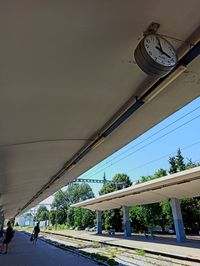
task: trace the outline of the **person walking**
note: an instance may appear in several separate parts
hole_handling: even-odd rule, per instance
[[[3,225],[1,225],[0,228],[0,238],[2,238],[4,233],[3,229]]]
[[[5,254],[7,254],[8,250],[8,245],[11,241],[14,235],[14,232],[10,222],[10,220],[7,224],[7,226],[6,235],[2,245],[1,246],[0,253],[3,253],[4,249],[5,249],[4,255]]]
[[[36,244],[38,237],[38,235],[40,231],[39,222],[38,222],[34,228],[33,233],[33,244]]]

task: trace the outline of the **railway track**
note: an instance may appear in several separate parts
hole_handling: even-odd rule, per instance
[[[114,262],[119,265],[123,265],[144,266],[150,266],[154,265],[161,266],[170,266],[168,265],[179,266],[181,265],[186,266],[195,266],[200,265],[200,263],[193,261],[181,260],[176,258],[170,257],[165,256],[161,254],[160,255],[149,252],[148,253],[143,250],[136,250],[119,247],[114,246],[109,243],[101,243],[88,239],[86,240],[84,239],[58,233],[46,231],[42,231],[41,234],[43,240],[58,247],[75,253],[79,255],[86,256],[96,261],[102,265],[113,265]]]

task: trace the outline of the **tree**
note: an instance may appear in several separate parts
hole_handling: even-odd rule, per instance
[[[76,208],[69,207],[67,211],[67,224],[72,227],[74,226],[83,227],[94,226],[95,218],[95,213],[91,211],[86,209]]]
[[[66,222],[67,216],[67,210],[69,203],[70,205],[69,201],[67,191],[65,191],[59,190],[54,196],[54,200],[51,207],[52,207],[51,220],[52,225],[63,224],[67,223]]]
[[[177,152],[176,158],[176,162],[178,170],[181,171],[185,170],[186,168],[184,161],[184,159],[181,153],[180,147]]]
[[[122,189],[124,187],[128,187],[132,184],[128,175],[124,174],[117,174],[112,178],[113,183],[105,183],[99,193],[101,195],[105,194]],[[122,231],[122,211],[119,209],[115,209],[113,210],[108,210],[103,212],[103,222],[106,228],[107,227],[112,226],[117,231]],[[118,184],[116,183],[119,182],[124,182],[120,184]]]
[[[172,157],[169,157],[169,162],[170,166],[169,173],[173,174],[174,173],[179,172],[177,171],[182,171],[186,169],[186,166],[184,162],[184,157],[182,155],[180,148],[177,151],[177,155]]]
[[[186,227],[186,232],[191,233],[198,233],[200,229],[200,197],[195,197],[197,198],[183,199],[181,203],[181,208],[184,224],[185,229]]]
[[[74,226],[81,227],[95,226],[94,225],[95,217],[95,213],[90,211],[90,210],[83,209],[79,208],[74,208]]]
[[[86,183],[81,183],[83,184],[72,184],[72,186],[67,190],[69,201],[72,204],[82,201],[92,198],[94,198],[94,194],[90,186]]]
[[[99,195],[103,195],[114,191],[120,190],[120,189],[129,187],[132,184],[128,175],[124,174],[116,174],[113,178],[113,180],[112,178],[113,183],[105,183],[100,191],[99,190]]]
[[[143,176],[136,182],[138,183],[142,183],[155,179],[162,177],[167,175],[167,171],[165,169],[161,168],[159,169],[155,172],[153,176]]]
[[[164,232],[165,226],[169,224],[169,220],[166,212],[163,211],[165,206],[166,210],[167,208],[168,202],[166,202],[165,205],[160,203],[156,203],[144,205],[135,206],[130,208],[130,219],[136,231],[142,231],[147,227],[152,227],[157,225],[161,226]],[[143,183],[167,175],[167,171],[165,169],[161,168],[155,172],[153,176],[142,176],[138,181],[138,183]]]
[[[176,157],[172,156],[174,157],[169,157],[169,160],[168,161],[170,165],[169,173],[172,174],[177,172],[178,170],[176,159]]]
[[[69,207],[67,210],[67,224],[71,227],[75,226],[74,211],[75,208]]]
[[[92,212],[85,210],[78,211],[75,209],[70,207],[71,204],[88,199],[94,197],[94,193],[89,185],[85,183],[81,184],[77,184],[73,183],[64,191],[61,190],[56,193],[54,197],[54,200],[52,204],[52,208],[54,208],[54,211],[52,211],[51,216],[51,222],[53,225],[58,224],[66,224],[66,222],[69,226],[73,226],[76,224],[80,224],[76,226],[88,226],[87,223],[92,223],[90,222],[94,220],[94,214],[92,214]],[[87,219],[85,216],[87,216],[88,215]]]
[[[64,191],[60,190],[54,195],[54,199],[52,204],[51,207],[55,209],[63,208],[67,207],[70,203],[68,198],[68,194],[67,191]]]
[[[200,166],[200,165],[199,161],[198,163],[193,162],[191,158],[186,160],[188,160],[188,164],[187,162],[185,166],[187,168],[185,169],[190,169],[195,167]]]
[[[54,210],[50,210],[49,214],[49,218],[52,225],[54,226],[56,223],[56,211]]]
[[[166,170],[162,168],[158,169],[154,174],[154,178],[159,178],[165,176],[167,176],[167,170]]]
[[[136,231],[143,230],[144,227],[151,227],[156,225],[160,225],[164,231],[166,226],[169,226],[173,224],[173,220],[172,213],[169,201],[163,201],[163,202],[145,205],[130,207],[130,219],[134,226]],[[200,197],[196,198],[186,199],[182,200],[181,206],[184,224],[186,231],[193,233],[197,233],[200,228]],[[170,167],[169,172],[174,173],[197,166],[199,166],[199,163],[195,163],[190,159],[187,164],[184,163],[184,159],[179,148],[178,148],[177,155],[169,158]],[[157,178],[167,175],[167,171],[161,168],[156,171],[153,176],[144,176],[139,179],[138,183],[142,183]]]
[[[35,219],[35,220],[40,221],[44,221],[49,219],[49,212],[47,208],[45,207],[47,206],[43,206],[43,205],[39,207],[37,211],[37,213]]]

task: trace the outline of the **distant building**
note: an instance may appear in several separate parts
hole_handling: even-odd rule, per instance
[[[28,213],[24,214],[20,216],[15,219],[15,223],[16,223],[20,224],[18,225],[22,227],[27,226],[34,226],[35,224],[34,220],[33,219],[33,215],[31,213]]]

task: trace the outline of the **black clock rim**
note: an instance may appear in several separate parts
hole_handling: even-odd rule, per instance
[[[150,66],[150,63],[147,63],[146,59],[145,58],[142,54],[139,47],[137,47],[135,51],[134,57],[135,55],[135,60],[138,65],[142,70],[144,72],[149,75],[154,76],[159,76],[163,74],[164,74],[166,73],[162,71],[154,68],[155,67]]]
[[[143,39],[139,44],[136,49],[134,54],[136,62],[141,69],[147,74],[153,76],[163,76],[170,72],[173,68],[171,67],[163,67],[159,64],[158,64],[152,59],[151,58],[144,47]]]
[[[163,68],[158,66],[154,61],[155,60],[152,60],[146,52],[145,50],[145,53],[143,48],[142,50],[142,46],[139,46],[138,53],[140,56],[141,64],[143,61],[144,66],[144,68],[146,64],[147,66],[150,70],[152,72],[155,74],[165,74],[168,69],[163,69]]]

